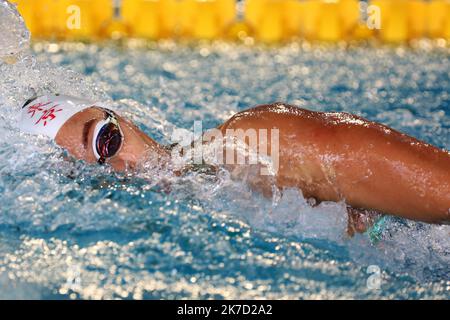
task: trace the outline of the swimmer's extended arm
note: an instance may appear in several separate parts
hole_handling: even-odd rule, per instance
[[[437,223],[450,223],[450,155],[446,150],[442,150],[384,126],[350,114],[314,112],[290,106],[277,104],[254,108],[236,115],[220,128],[224,131],[230,128],[279,129],[280,143],[279,141],[280,164],[277,176],[277,184],[281,187],[299,187],[306,197],[313,197],[324,201],[328,200],[335,201],[344,200],[353,207],[379,211],[411,219]]]
[[[330,146],[331,152],[338,159],[329,163],[324,162],[324,167],[329,166],[334,172],[330,172],[332,182],[334,173],[335,184],[341,195],[352,207],[373,209],[411,219],[439,223],[448,223],[450,219],[450,153],[442,150],[382,125],[348,114],[335,114],[330,117],[338,119],[327,134],[335,134],[336,138],[334,143],[323,141],[324,145]]]

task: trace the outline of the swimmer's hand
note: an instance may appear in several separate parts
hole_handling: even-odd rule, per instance
[[[371,227],[382,217],[382,214],[374,210],[357,209],[347,205],[348,220],[347,233],[349,237],[353,237],[357,233],[363,233],[367,231]]]

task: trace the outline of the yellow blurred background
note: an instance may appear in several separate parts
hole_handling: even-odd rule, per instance
[[[248,0],[244,1],[228,0],[38,0],[9,0],[17,5],[35,39],[70,40],[94,41],[104,39],[131,37],[154,40],[163,39],[216,39],[239,40],[254,39],[261,42],[274,43],[296,39],[331,42],[376,39],[389,43],[403,43],[414,39],[429,38],[450,39],[450,0],[371,0],[367,2],[355,0]]]

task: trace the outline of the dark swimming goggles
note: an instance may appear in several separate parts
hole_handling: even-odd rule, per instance
[[[120,127],[117,117],[113,111],[104,108],[100,108],[105,114],[105,118],[96,124],[92,142],[92,146],[94,154],[99,164],[103,164],[109,159],[113,157],[118,154],[123,145],[124,137],[123,133]]]

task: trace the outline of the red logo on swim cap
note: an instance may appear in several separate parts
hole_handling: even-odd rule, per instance
[[[39,113],[40,115],[39,119],[36,121],[35,125],[39,124],[42,120],[43,122],[43,126],[46,126],[48,122],[56,118],[56,112],[62,111],[62,109],[56,109],[59,105],[57,104],[48,108],[43,108],[51,104],[51,102],[46,102],[48,103],[38,103],[33,105],[28,108],[28,113],[31,114],[31,119],[32,117],[33,119],[37,112],[39,117]]]

